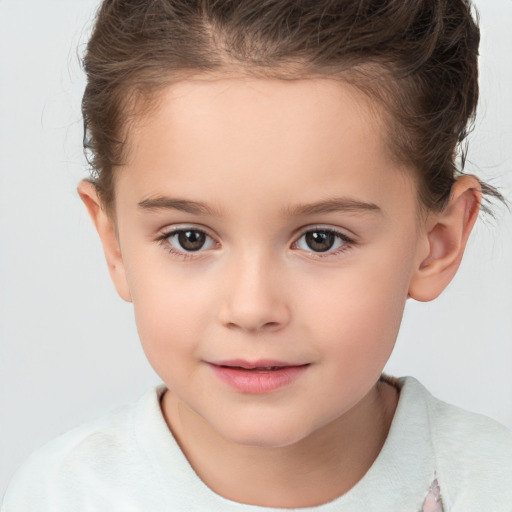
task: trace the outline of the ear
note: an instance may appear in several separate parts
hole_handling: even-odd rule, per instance
[[[99,198],[95,185],[87,180],[82,180],[79,184],[77,188],[78,193],[83,201],[100,237],[107,263],[111,278],[120,297],[126,301],[131,303],[131,297],[128,285],[120,247],[116,230],[115,223],[105,210]]]
[[[452,187],[450,200],[442,212],[430,214],[426,222],[426,233],[428,252],[427,257],[420,257],[418,265],[411,280],[409,290],[409,296],[418,301],[430,301],[438,297],[451,281],[459,267],[469,236],[478,216],[482,197],[480,181],[474,176],[464,175],[457,180]]]

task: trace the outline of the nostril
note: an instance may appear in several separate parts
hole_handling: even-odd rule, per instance
[[[228,329],[240,329],[249,332],[263,332],[274,331],[280,329],[284,324],[284,322],[276,322],[274,321],[261,323],[257,322],[251,322],[247,320],[241,320],[238,322],[226,322],[225,325]]]
[[[232,330],[237,329],[249,332],[272,332],[283,328],[290,320],[290,311],[285,302],[275,297],[263,296],[240,297],[240,296],[231,295],[228,299],[219,304],[218,317],[219,322],[224,326]]]

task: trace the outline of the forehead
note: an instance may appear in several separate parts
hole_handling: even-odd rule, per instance
[[[337,187],[336,195],[358,194],[361,200],[372,202],[383,192],[383,186],[395,184],[402,190],[407,176],[392,157],[386,141],[385,117],[380,108],[355,88],[339,80],[321,78],[293,80],[250,78],[223,78],[199,77],[175,83],[160,91],[150,110],[132,126],[128,139],[129,153],[126,168],[119,173],[119,184],[133,182],[123,188],[147,197],[165,192],[159,188],[179,188],[182,195],[194,195],[202,187],[211,186],[212,194],[218,183],[254,198],[270,197],[288,192],[292,197],[300,192],[302,202],[314,201],[318,195],[333,195],[332,187]],[[133,181],[140,177],[135,187]]]
[[[340,137],[346,138],[356,129],[354,136],[371,136],[383,152],[387,151],[385,111],[376,102],[371,100],[354,86],[335,78],[279,79],[268,79],[244,77],[219,77],[201,75],[184,80],[178,81],[166,87],[151,97],[146,115],[142,115],[134,125],[138,142],[147,142],[144,137],[145,128],[175,129],[174,136],[200,139],[204,144],[208,139],[214,142],[228,133],[233,144],[251,137],[255,140],[275,140],[277,134],[280,144],[286,141],[285,135],[289,134],[289,140],[305,138],[312,144],[321,140],[326,144]],[[215,131],[200,132],[202,127],[215,128]]]

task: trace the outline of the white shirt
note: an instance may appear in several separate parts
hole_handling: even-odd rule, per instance
[[[288,512],[292,510],[245,505],[223,498],[205,485],[196,474],[179,447],[167,426],[160,407],[160,397],[165,390],[163,385],[150,390],[135,403],[115,410],[100,418],[68,432],[36,451],[15,474],[5,495],[1,512],[133,512],[215,511],[224,512]],[[418,512],[424,510],[443,510],[447,512],[512,512],[512,432],[490,418],[465,411],[436,399],[413,377],[398,379],[401,386],[399,402],[387,439],[379,455],[363,478],[347,493],[324,505],[298,509],[304,512]],[[443,508],[428,508],[434,494],[427,494],[436,478],[441,494]]]

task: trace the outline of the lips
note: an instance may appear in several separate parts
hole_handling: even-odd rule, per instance
[[[241,360],[230,360],[228,361],[216,361],[209,364],[217,377],[231,387],[242,393],[255,394],[267,394],[289,385],[302,375],[310,365],[308,364],[298,364],[272,360],[260,360],[252,362]]]
[[[276,366],[256,367],[252,368],[236,367],[225,366],[226,368],[230,368],[243,370],[245,371],[264,372],[268,372],[280,370],[284,368],[287,368],[287,366]]]
[[[297,366],[302,366],[297,364],[278,361],[277,360],[263,359],[252,362],[240,359],[236,359],[234,360],[230,360],[214,362],[212,364],[219,366],[232,367],[250,370],[257,369],[274,369],[286,367]]]

